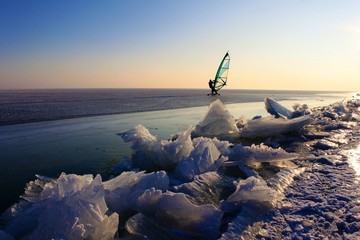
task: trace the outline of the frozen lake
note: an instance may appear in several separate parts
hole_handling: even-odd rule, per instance
[[[128,144],[115,134],[133,128],[136,124],[141,124],[147,127],[151,133],[162,139],[169,139],[175,134],[181,132],[198,123],[207,111],[208,106],[144,112],[109,115],[32,123],[4,126],[0,126],[0,191],[6,193],[0,201],[0,210],[7,208],[22,194],[26,183],[34,179],[36,174],[52,177],[58,177],[61,172],[83,174],[101,174],[104,179],[108,178],[113,166],[125,156],[129,156],[132,152]],[[267,115],[263,102],[252,102],[248,103],[240,103],[226,104],[227,109],[236,118],[243,116],[250,118],[256,115]],[[305,98],[299,103],[307,103],[310,107],[324,105],[343,100],[344,95],[334,95],[313,99]],[[294,100],[279,101],[290,110]]]
[[[226,104],[226,110],[218,100],[209,107],[196,107],[125,114],[110,115],[14,125],[2,126],[0,138],[1,190],[7,194],[2,200],[3,209],[16,202],[21,193],[28,201],[14,207],[3,215],[4,226],[0,231],[0,238],[10,234],[16,238],[31,232],[32,236],[69,236],[73,234],[79,237],[81,232],[99,237],[100,231],[93,232],[93,228],[106,230],[108,236],[134,234],[143,234],[153,238],[160,236],[201,236],[213,239],[232,239],[236,237],[303,237],[308,238],[325,236],[357,238],[359,229],[357,215],[360,192],[353,188],[358,184],[358,167],[359,159],[356,121],[358,114],[344,120],[337,105],[314,110],[313,121],[306,126],[322,135],[321,126],[327,127],[329,135],[320,140],[312,140],[310,132],[294,133],[264,140],[271,146],[279,144],[284,149],[262,145],[249,146],[205,137],[189,139],[189,126],[197,125],[204,115],[210,116],[205,122],[214,128],[213,121],[223,129],[236,124],[221,125],[229,120],[243,116],[248,119],[258,115],[267,116],[262,102]],[[131,155],[130,144],[123,141],[130,141],[135,152],[128,166],[128,160],[123,163],[135,171],[127,171],[110,180],[111,168],[125,157]],[[333,95],[334,99],[304,99],[300,104],[306,103],[311,107],[342,101],[343,97]],[[203,136],[213,131],[202,124],[197,133]],[[169,139],[178,132],[184,132],[174,141],[160,141],[157,139]],[[301,118],[291,120],[270,118],[273,123],[296,121]],[[167,172],[152,168],[151,163],[163,165]],[[287,100],[279,102],[289,108],[295,102]],[[137,167],[147,169],[148,173],[136,172]],[[171,169],[170,160],[177,163],[176,169]],[[146,126],[132,129],[137,123]],[[27,190],[23,190],[25,183],[30,181]],[[120,138],[115,134],[126,131]],[[37,173],[39,180],[33,181]]]

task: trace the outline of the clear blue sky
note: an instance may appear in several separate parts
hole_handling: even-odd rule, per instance
[[[272,0],[157,0],[153,1],[141,0],[76,1],[26,0],[1,0],[0,7],[0,89],[19,88],[116,88],[126,87],[206,88],[208,79],[213,78],[217,67],[225,52],[229,50],[231,57],[228,88],[249,89],[294,89],[317,90],[341,90],[360,91],[360,0],[294,0],[290,1]]]

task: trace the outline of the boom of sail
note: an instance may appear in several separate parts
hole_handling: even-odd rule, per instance
[[[222,60],[216,73],[216,75],[214,79],[214,88],[218,91],[226,85],[227,81],[229,68],[230,62],[230,56],[228,52],[227,52]]]

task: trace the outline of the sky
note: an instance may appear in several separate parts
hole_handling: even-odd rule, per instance
[[[231,59],[227,89],[325,90],[360,91],[360,1],[356,0],[214,0],[68,0],[55,1],[44,0],[0,0],[0,89],[89,88],[207,88],[208,80],[214,78],[218,66],[225,53],[229,51]]]

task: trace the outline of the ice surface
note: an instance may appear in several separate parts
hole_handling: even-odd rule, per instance
[[[42,185],[43,190],[32,196],[29,203],[16,205],[12,208],[12,213],[7,214],[5,231],[10,234],[16,239],[24,237],[27,239],[112,239],[118,228],[119,218],[117,213],[107,214],[108,209],[105,202],[104,191],[100,175],[98,175],[94,178],[90,175],[81,176],[73,174],[66,175],[64,173],[55,181],[48,182],[44,184],[39,184],[39,181],[30,183],[29,185]],[[37,188],[34,186],[29,186],[29,188]]]
[[[348,160],[349,164],[354,170],[356,174],[356,177],[355,182],[358,183],[360,182],[360,145],[355,149],[344,151],[342,151],[341,154],[346,156]]]
[[[233,178],[224,175],[220,175],[216,172],[208,172],[203,174],[195,176],[193,181],[188,183],[184,183],[173,187],[170,189],[174,192],[180,192],[186,194],[189,199],[194,203],[199,204],[197,205],[204,204],[213,204],[218,207],[220,201],[228,196],[227,194],[229,194],[235,190],[235,186],[232,184]]]
[[[0,239],[5,240],[14,240],[14,238],[2,230],[0,228]]]
[[[182,133],[173,141],[167,141],[161,140],[156,137],[151,135],[147,129],[143,126],[138,126],[127,132],[121,134],[125,141],[133,141],[134,156],[133,159],[139,164],[143,164],[140,168],[147,166],[149,162],[154,163],[159,163],[159,158],[163,162],[169,162],[176,166],[175,171],[182,181],[191,181],[197,175],[211,171],[216,171],[222,163],[226,162],[229,157],[233,164],[242,165],[253,161],[262,162],[271,162],[293,160],[299,155],[292,153],[288,153],[282,149],[275,149],[262,145],[243,146],[239,144],[234,145],[227,141],[222,141],[216,138],[211,139],[206,137],[190,138],[190,129]],[[177,159],[173,162],[171,159]],[[225,163],[228,165],[232,163]],[[283,119],[281,120],[290,121]]]
[[[262,118],[257,118],[250,120],[246,120],[240,117],[237,123],[234,118],[226,109],[220,100],[215,100],[210,106],[209,110],[201,122],[197,125],[195,127],[192,133],[192,137],[199,136],[213,137],[216,136],[222,139],[231,139],[239,137],[252,138],[267,137],[299,130],[304,126],[310,123],[312,119],[310,116],[304,116],[293,119],[274,118],[274,116],[270,116]],[[283,108],[286,109],[275,101],[268,98],[264,100],[272,101]],[[292,114],[290,110],[287,114],[285,110],[281,112],[287,116]],[[274,109],[269,112],[274,113]]]
[[[220,152],[211,139],[207,138],[201,138],[203,137],[197,139],[194,143],[195,145],[193,150],[187,158],[182,158],[179,163],[175,171],[183,180],[188,181],[192,180],[195,176],[209,171],[213,171],[217,170],[221,163],[226,160],[224,157],[220,157]]]
[[[268,232],[262,228],[263,222],[262,222],[268,209],[275,206],[278,206],[285,196],[285,190],[291,183],[294,177],[304,172],[305,168],[291,169],[285,169],[282,170],[272,178],[266,181],[264,181],[261,177],[257,176],[250,177],[245,180],[241,180],[237,185],[237,189],[227,200],[222,203],[222,205],[228,212],[233,207],[231,211],[236,211],[240,208],[237,205],[241,204],[241,210],[237,216],[229,223],[227,231],[223,233],[220,239],[261,239]],[[236,205],[234,206],[229,205],[230,202]]]
[[[219,239],[224,240],[228,240],[239,239],[243,240],[252,239],[262,239],[261,235],[263,231],[262,227],[263,223],[262,221],[265,215],[269,208],[257,202],[248,202],[243,204],[242,203],[241,211],[232,221],[228,223],[227,229],[222,235]],[[277,236],[272,239],[281,239]]]
[[[193,131],[193,136],[197,136],[212,137],[217,136],[222,137],[220,136],[238,135],[238,128],[236,127],[236,123],[233,117],[228,110],[227,111],[221,101],[218,99],[211,103],[209,109],[207,113],[201,121],[195,127]]]
[[[194,149],[192,139],[191,141],[191,136],[192,126],[185,131],[177,135],[177,138],[173,141],[162,141],[164,151],[166,156],[168,160],[172,162],[172,166],[175,167],[180,160],[181,158],[189,156],[190,152]]]
[[[132,142],[132,148],[134,151],[134,157],[132,158],[134,167],[138,167],[142,169],[154,171],[154,170],[165,169],[171,169],[175,168],[180,159],[184,157],[188,156],[193,147],[190,136],[191,132],[191,128],[184,132],[179,135],[175,141],[162,141],[155,136],[152,135],[145,127],[141,125],[137,125],[131,130],[117,134],[122,137],[125,142]]]
[[[265,108],[269,114],[273,115],[277,118],[285,118],[290,119],[306,115],[311,114],[311,110],[310,110],[308,105],[304,104],[294,103],[293,106],[294,111],[292,111],[283,106],[271,97],[266,97],[264,101],[265,105]]]
[[[153,188],[147,190],[138,198],[137,205],[138,205],[137,210],[142,213],[153,218],[156,223],[163,227],[180,230],[197,237],[209,239],[214,239],[220,233],[218,232],[223,213],[212,205],[208,204],[204,205],[196,205],[190,202],[183,193],[162,192]]]
[[[272,114],[280,112],[277,110],[281,109],[281,115],[277,114],[276,116],[285,116],[291,119],[275,118],[277,117],[271,116],[260,118],[255,118],[251,120],[246,120],[242,117],[235,121],[234,117],[228,112],[220,100],[217,100],[212,103],[209,110],[202,121],[197,125],[195,127],[192,134],[194,136],[203,136],[212,137],[217,136],[223,139],[231,139],[239,137],[250,138],[260,138],[272,136],[290,132],[298,131],[300,129],[311,122],[312,118],[311,116],[302,116],[291,120],[292,112],[279,104],[270,98],[266,98],[264,103],[270,102],[278,107],[276,111],[272,108],[269,110]]]
[[[260,203],[266,206],[274,206],[278,200],[283,198],[283,194],[275,190],[268,186],[267,182],[263,180],[260,176],[253,176],[244,180],[240,180],[238,184],[235,192],[227,198],[227,201],[235,203],[241,203],[249,201],[255,201]]]
[[[223,156],[227,156],[231,153],[231,149],[233,146],[233,144],[229,142],[224,140],[220,140],[215,137],[210,139],[212,140],[211,141],[216,147],[220,152],[221,155]],[[198,138],[196,138],[192,139],[193,144],[196,145],[198,144],[198,142],[203,140],[205,138],[200,137]]]
[[[163,194],[163,191],[156,189],[152,187],[146,190],[140,195],[134,201],[132,204],[134,209],[138,212],[142,213],[146,215],[155,215],[157,206],[158,203]]]
[[[127,221],[125,226],[127,231],[133,235],[141,237],[141,239],[152,239],[163,240],[174,239],[174,240],[181,239],[185,239],[183,238],[178,236],[179,234],[179,230],[175,233],[163,227],[156,223],[154,219],[140,213],[137,214],[133,216]],[[186,236],[191,239],[191,234],[190,236]],[[181,234],[182,236],[185,234]]]
[[[64,174],[57,179],[40,176],[35,180],[28,183],[21,202],[12,206],[1,217],[0,239],[36,239],[40,238],[55,239],[113,239],[119,227],[127,229],[130,238],[169,239],[269,239],[286,238],[293,239],[326,237],[356,239],[359,235],[360,211],[358,205],[360,194],[353,185],[357,175],[345,160],[351,156],[345,151],[338,157],[339,150],[343,145],[358,144],[360,136],[354,129],[357,125],[355,116],[359,111],[345,103],[313,110],[314,122],[310,116],[287,119],[268,117],[245,121],[236,125],[234,119],[219,100],[210,105],[208,113],[198,125],[177,135],[171,140],[162,140],[152,134],[142,124],[120,134],[124,141],[132,143],[133,157],[124,159],[117,167],[120,175],[102,183],[101,176]],[[248,144],[252,140],[239,138],[237,127],[241,128],[240,136],[252,138],[276,135],[279,148],[273,148],[263,144]],[[278,135],[286,132],[297,131],[307,124],[312,133],[289,140],[289,135]],[[292,149],[283,143],[293,143],[300,148],[299,153],[290,153],[284,150]],[[318,142],[322,143],[333,142],[335,147],[315,147]],[[273,138],[269,138],[264,142],[271,145]],[[311,136],[322,139],[308,141]],[[300,161],[299,155],[309,157]],[[257,163],[263,169],[254,167]],[[148,170],[138,172],[137,168]]]
[[[219,233],[219,229],[223,213],[217,209],[212,205],[206,205],[198,206],[193,204],[186,198],[184,194],[178,193],[174,194],[169,192],[164,194],[158,202],[158,206],[156,210],[155,217],[165,223],[167,227],[179,229],[184,231],[189,232],[200,237],[210,239],[216,239]]]
[[[247,163],[252,161],[263,162],[284,161],[289,160],[293,160],[297,158],[299,154],[293,153],[289,153],[284,150],[280,148],[275,149],[267,146],[263,144],[257,145],[253,144],[250,146],[242,146],[240,143],[231,149],[231,153],[229,155],[229,159],[232,161],[237,161],[243,163]]]
[[[306,104],[302,104],[296,103],[292,106],[294,110],[292,113],[292,118],[299,117],[299,116],[308,115],[312,113],[312,112],[308,105]]]
[[[270,116],[262,118],[247,121],[244,127],[240,132],[240,136],[246,138],[262,138],[276,135],[284,133],[288,133],[293,131],[297,131],[312,121],[312,117],[309,115],[304,116],[292,119],[275,118],[274,116]]]
[[[147,170],[155,170],[160,167],[167,167],[171,163],[166,161],[166,157],[163,151],[162,146],[160,141],[157,137],[152,135],[145,127],[141,125],[137,125],[131,130],[117,134],[122,137],[125,142],[132,142],[132,148],[134,152],[135,157],[133,159],[133,163],[134,167],[140,167]]]
[[[292,112],[285,107],[280,104],[272,98],[268,97],[264,98],[265,108],[269,114],[273,115],[277,118],[283,117],[284,118],[291,119],[292,117]]]
[[[121,217],[126,216],[132,213],[136,207],[138,198],[148,189],[152,188],[157,189],[161,191],[166,191],[169,186],[169,179],[166,172],[162,171],[156,172],[146,174],[144,171],[140,172],[131,172],[124,172],[120,175],[110,180],[103,183],[105,191],[105,198],[107,205],[111,211],[119,213]]]
[[[280,193],[283,194],[288,186],[291,184],[295,176],[297,176],[301,174],[305,171],[305,168],[303,167],[301,168],[293,169],[285,168],[283,169],[279,172],[272,178],[267,180],[267,184],[274,189]],[[277,201],[283,200],[282,199],[282,198],[278,198]]]

